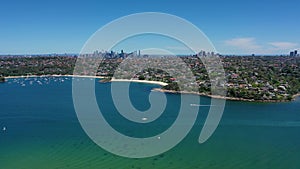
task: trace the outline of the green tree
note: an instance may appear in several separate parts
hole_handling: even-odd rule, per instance
[[[137,78],[140,80],[145,80],[145,76],[141,75]]]
[[[5,78],[2,76],[0,76],[0,83],[5,82]]]

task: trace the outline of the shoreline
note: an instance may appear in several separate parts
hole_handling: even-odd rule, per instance
[[[294,101],[296,98],[300,96],[300,93],[293,95],[293,99],[291,100],[259,100],[249,99],[239,98],[223,96],[215,95],[210,95],[208,94],[195,92],[181,91],[167,90],[159,88],[155,88],[151,90],[153,91],[165,93],[178,94],[186,94],[197,95],[212,98],[216,99],[220,99],[234,101],[250,102],[263,103],[281,103]]]
[[[114,78],[109,81],[111,82],[130,82],[143,83],[150,84],[154,84],[162,86],[167,86],[168,84],[164,82],[156,81],[143,80],[127,79],[114,79]]]
[[[293,95],[293,100],[294,100],[298,97],[300,97],[300,93]]]
[[[217,99],[221,99],[233,101],[253,102],[262,103],[278,103],[289,102],[293,101],[298,97],[300,97],[300,93],[296,94],[292,96],[293,100],[259,100],[240,98],[223,96],[215,95],[211,95],[203,93],[195,92],[181,91],[167,90],[160,88],[153,88],[152,91],[160,92],[164,93],[181,94],[189,94],[202,96]],[[24,78],[46,77],[70,77],[89,78],[102,79],[106,79],[109,77],[101,76],[97,76],[79,75],[28,75],[24,76],[10,76],[4,77],[5,79]],[[163,86],[167,86],[168,84],[164,82],[156,81],[143,80],[129,79],[115,79],[113,78],[110,80],[106,82],[131,82],[138,83],[153,84]],[[102,83],[106,83],[104,82],[99,82]]]
[[[27,75],[25,76],[8,76],[3,78],[7,79],[22,78],[29,78],[46,77],[72,77],[87,78],[104,79],[108,78],[109,77],[101,76],[97,76],[79,75]],[[130,82],[141,83],[150,84],[154,84],[162,86],[167,86],[168,84],[163,82],[157,81],[142,80],[128,79],[112,79],[108,82]]]

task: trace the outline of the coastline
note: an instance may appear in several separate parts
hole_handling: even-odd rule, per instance
[[[293,100],[294,100],[298,97],[300,97],[300,93],[293,95]]]
[[[167,90],[159,88],[155,88],[151,90],[153,91],[166,93],[179,94],[189,94],[202,96],[217,99],[221,99],[233,101],[253,102],[262,103],[272,103],[289,102],[295,100],[296,98],[300,96],[300,93],[293,95],[293,99],[291,100],[261,100],[247,99],[241,98],[231,97],[216,95],[211,95],[203,93],[195,92],[181,91]]]
[[[216,95],[211,95],[204,93],[195,92],[181,91],[168,90],[160,88],[155,88],[151,90],[153,91],[166,93],[179,94],[189,94],[202,96],[217,99],[221,99],[233,101],[253,102],[262,103],[273,103],[288,102],[293,101],[298,97],[300,97],[300,93],[296,94],[292,96],[293,100],[258,100],[241,98],[231,97]],[[108,77],[102,76],[98,76],[78,75],[27,75],[25,76],[11,76],[3,77],[6,79],[21,78],[25,78],[44,77],[71,77],[88,78],[103,79],[107,79]],[[115,79],[113,78],[110,80],[106,82],[133,82],[138,83],[153,84],[163,86],[167,86],[168,84],[164,82],[156,81],[143,80],[129,79]],[[103,83],[105,82],[100,82]]]
[[[115,79],[113,78],[109,81],[112,82],[130,82],[143,83],[150,84],[154,84],[162,86],[167,86],[168,84],[163,82],[157,81],[142,80],[128,79]]]
[[[79,75],[27,75],[25,76],[8,76],[3,78],[7,79],[22,78],[28,78],[45,77],[72,77],[87,78],[104,79],[108,77],[102,76],[97,76]],[[111,79],[110,82],[132,82],[139,83],[154,84],[162,86],[165,86],[169,84],[163,82],[157,81],[142,80],[126,79]]]

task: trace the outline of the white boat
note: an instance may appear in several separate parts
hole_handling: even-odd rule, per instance
[[[190,104],[190,106],[197,107],[201,105],[195,104]]]
[[[194,104],[190,104],[190,106],[195,107],[210,107],[215,105],[206,105]]]

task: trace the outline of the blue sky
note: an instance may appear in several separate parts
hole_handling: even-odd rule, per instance
[[[180,0],[126,0],[70,1],[55,0],[49,1],[25,0],[3,0],[0,6],[0,54],[26,54],[49,53],[78,53],[91,35],[101,27],[117,18],[127,15],[140,12],[158,12],[169,13],[178,16],[187,20],[194,24],[204,32],[212,42],[216,48],[218,52],[226,54],[249,54],[253,53],[262,54],[276,54],[287,53],[291,50],[300,49],[300,16],[299,12],[300,5],[300,1],[296,0],[254,0],[250,1],[234,0]]]

